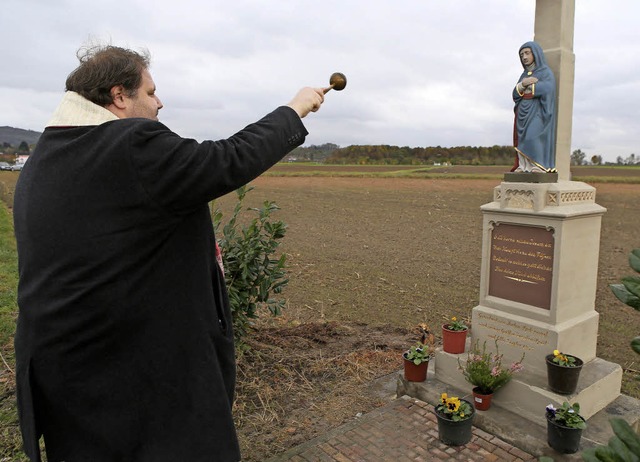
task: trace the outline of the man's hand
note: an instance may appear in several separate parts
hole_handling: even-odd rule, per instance
[[[535,77],[527,77],[522,80],[522,84],[524,87],[528,87],[538,82],[538,79]]]
[[[324,100],[323,88],[314,88],[306,87],[301,89],[287,105],[296,111],[300,118],[304,118],[309,112],[316,112],[320,107]]]

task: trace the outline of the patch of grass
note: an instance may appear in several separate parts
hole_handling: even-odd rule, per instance
[[[11,215],[5,204],[0,202],[0,356],[0,429],[0,461],[8,460],[13,461],[26,461],[27,459],[22,451],[22,442],[18,424],[15,389],[15,360],[13,344],[17,314],[17,306],[16,295],[18,278],[16,246],[14,236]]]
[[[640,176],[636,177],[628,176],[586,176],[582,177],[580,176],[573,177],[573,181],[579,181],[591,184],[592,183],[607,183],[630,184],[640,184]]]
[[[298,171],[285,172],[283,171],[269,171],[263,174],[264,176],[287,177],[358,177],[362,178],[373,177],[379,177],[384,174],[388,174],[388,172],[343,172],[331,171],[309,170],[304,172]]]
[[[504,173],[508,172],[511,166],[479,165],[474,166],[462,165],[449,166],[419,165],[415,166],[405,165],[337,165],[313,163],[280,163],[263,176],[280,177],[333,177],[356,178],[392,178],[433,179],[486,180],[503,180]],[[640,168],[635,167],[589,166],[571,166],[572,180],[593,183],[640,184]]]
[[[382,171],[378,172],[372,171],[334,171],[318,170],[296,171],[270,171],[264,174],[265,176],[282,177],[324,177],[369,178],[409,178],[438,179],[483,180],[503,180],[504,174],[460,173],[440,173],[430,172],[429,169],[420,168],[414,170]],[[622,176],[575,176],[572,180],[588,183],[588,184],[597,183],[640,184],[640,177]]]
[[[386,170],[382,171],[361,171],[317,170],[309,170],[302,171],[298,170],[294,171],[285,171],[281,170],[269,171],[263,174],[264,176],[285,177],[345,177],[368,178],[385,178],[406,177],[415,174],[420,173],[420,170],[406,170],[390,171]],[[418,175],[417,178],[425,177],[423,175]]]
[[[0,200],[6,203],[9,208],[13,205],[13,194],[18,177],[20,172],[14,171],[0,171]]]
[[[502,174],[484,174],[446,173],[434,173],[417,171],[398,175],[408,178],[442,179],[452,180],[453,179],[480,180],[502,180],[504,175]]]
[[[312,170],[303,172],[299,171],[286,172],[278,171],[268,172],[262,175],[276,177],[334,177],[357,178],[405,178],[428,179],[465,179],[470,180],[474,179],[501,180],[504,175],[492,174],[465,174],[459,173],[455,174],[441,173],[431,173],[422,169],[414,170],[389,171],[373,172],[361,172],[353,171],[349,172],[345,171],[341,172],[337,171],[316,171]]]

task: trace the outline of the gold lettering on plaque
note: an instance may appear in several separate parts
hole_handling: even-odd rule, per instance
[[[491,233],[489,295],[495,296],[546,309],[550,309],[550,301],[552,284],[554,243],[553,230],[541,227],[509,224],[495,224]]]

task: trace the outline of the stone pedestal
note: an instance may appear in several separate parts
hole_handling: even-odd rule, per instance
[[[605,361],[600,358],[594,358],[583,366],[577,388],[575,393],[571,395],[561,395],[548,390],[546,373],[530,370],[525,365],[525,371],[518,374],[504,387],[494,394],[492,401],[492,406],[500,407],[540,425],[544,425],[545,419],[544,409],[548,404],[552,404],[556,407],[560,407],[564,401],[580,403],[582,416],[588,419],[603,409],[620,396],[620,391],[622,376],[622,368],[617,364]],[[466,382],[461,372],[458,368],[458,358],[464,366],[468,354],[452,355],[439,350],[435,357],[434,378],[459,390],[468,390],[463,396],[470,396],[472,385]]]
[[[555,349],[578,356],[586,363],[595,358],[599,315],[595,310],[595,300],[599,252],[601,219],[606,210],[595,203],[596,189],[582,182],[563,181],[558,183],[503,183],[494,189],[494,201],[481,207],[483,215],[483,247],[479,304],[473,311],[473,339],[500,341],[501,349],[507,357],[519,357],[525,351],[525,366],[529,370],[547,373],[544,357]]]
[[[582,416],[589,418],[619,396],[622,377],[622,367],[596,358],[596,348],[599,316],[595,309],[595,303],[601,219],[606,210],[595,203],[596,189],[582,182],[561,181],[557,183],[504,182],[494,189],[494,201],[481,207],[483,215],[483,245],[479,305],[472,310],[472,327],[467,352],[477,341],[480,347],[486,341],[488,348],[493,349],[497,340],[506,365],[521,358],[523,351],[525,370],[494,396],[493,405],[509,408],[533,420],[544,419],[544,407],[551,402],[559,406],[563,401],[580,402]],[[545,356],[556,349],[579,357],[585,362],[576,394],[567,396],[556,394],[547,389]],[[458,358],[463,364],[468,355],[451,355],[442,351],[437,354],[435,371],[437,379],[462,389],[470,388],[458,368]]]

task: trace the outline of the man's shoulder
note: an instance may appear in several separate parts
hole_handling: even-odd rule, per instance
[[[97,127],[107,130],[153,130],[172,131],[165,125],[159,121],[143,118],[124,118],[103,123]]]
[[[127,142],[134,140],[146,140],[160,136],[177,137],[179,136],[173,132],[165,125],[158,121],[142,118],[125,118],[107,122],[95,128],[95,135],[101,137],[108,137],[114,141],[121,140]]]

